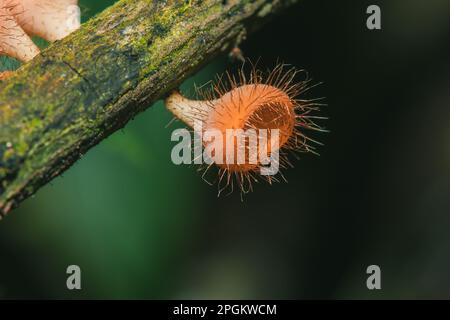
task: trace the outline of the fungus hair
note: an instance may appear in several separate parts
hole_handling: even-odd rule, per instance
[[[280,170],[293,166],[287,157],[289,153],[310,152],[317,154],[315,146],[321,144],[305,134],[307,130],[325,131],[315,121],[324,118],[316,115],[322,105],[319,99],[301,99],[301,95],[313,86],[305,71],[296,69],[280,63],[271,71],[264,73],[253,66],[248,76],[242,67],[236,77],[228,73],[217,78],[209,90],[201,89],[197,90],[198,99],[192,100],[183,96],[177,91],[172,92],[167,98],[165,102],[167,109],[192,129],[197,123],[201,123],[202,131],[206,132],[211,129],[218,130],[223,137],[223,141],[230,141],[230,136],[226,134],[228,129],[245,131],[251,129],[258,134],[263,131],[267,132],[268,138],[265,143],[257,139],[257,149],[263,149],[268,156],[276,152],[280,154],[276,160]],[[219,170],[215,180],[218,186],[219,194],[228,188],[231,193],[236,183],[242,195],[252,190],[252,185],[263,177],[270,183],[277,182],[281,179],[286,180],[281,172],[277,175],[261,175],[262,162],[261,153],[255,154],[255,149],[250,147],[248,141],[243,144],[233,143],[233,149],[225,149],[226,143],[223,143],[223,150],[215,151],[223,161],[214,161]],[[242,149],[245,161],[237,162],[235,157],[230,157],[233,161],[225,161],[230,153],[236,153],[238,149]],[[203,179],[213,163],[200,167],[203,172]],[[296,80],[299,74],[307,75],[303,81]],[[203,141],[203,147],[207,148],[210,142]],[[274,138],[278,139],[277,144],[272,143]],[[231,137],[232,142],[236,142],[236,137]],[[257,159],[253,163],[250,159]]]
[[[0,0],[0,55],[5,55],[16,59],[25,62],[32,60],[40,52],[38,47],[32,41],[31,36],[38,36],[46,40],[51,41],[60,40],[72,32],[80,27],[80,16],[79,7],[77,6],[78,0]],[[5,72],[0,74],[0,80],[8,77],[11,73]]]

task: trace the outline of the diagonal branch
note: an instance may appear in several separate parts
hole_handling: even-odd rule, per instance
[[[293,4],[297,0],[163,0],[122,0],[82,26],[80,30],[53,45],[19,70],[15,76],[4,82],[0,82],[0,216],[4,215],[46,183],[63,172],[92,147],[109,135],[122,127],[133,117],[179,84],[208,61],[221,52],[229,49],[244,32],[250,32],[265,22],[278,11]]]

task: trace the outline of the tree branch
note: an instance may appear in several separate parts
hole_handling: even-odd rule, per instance
[[[25,65],[8,81],[0,82],[0,216],[4,215],[46,183],[63,172],[92,147],[109,135],[124,126],[131,118],[157,100],[222,51],[228,50],[244,32],[249,32],[269,19],[276,12],[294,3],[296,0],[182,0],[177,1],[133,0],[122,0],[85,24],[76,32],[45,50],[30,63]]]

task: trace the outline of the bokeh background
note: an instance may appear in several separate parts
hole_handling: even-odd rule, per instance
[[[325,145],[320,148],[320,157],[305,153],[285,175],[290,182],[270,186],[260,182],[242,203],[238,193],[218,198],[216,189],[207,185],[193,167],[173,165],[170,160],[172,130],[182,125],[176,123],[165,127],[172,118],[160,101],[91,151],[62,176],[45,187],[0,223],[0,298],[143,298],[147,299],[278,298],[365,298],[450,298],[450,4],[449,0],[361,1],[302,0],[299,4],[248,38],[242,46],[245,55],[252,60],[260,59],[260,67],[271,67],[279,60],[307,70],[315,82],[324,82],[309,93],[314,97],[326,97],[327,106],[322,113],[330,118],[325,124],[331,133],[316,135]],[[212,79],[214,74],[237,67],[224,56],[218,58],[182,86],[187,91]],[[379,4],[382,10],[382,31],[368,31],[365,25],[368,4]],[[82,268],[82,291],[66,290],[66,267],[75,263]],[[380,265],[382,273],[382,291],[369,291],[366,287],[366,267],[372,264]],[[114,1],[81,1],[83,18],[88,19]],[[3,58],[0,62],[4,68],[18,65]]]

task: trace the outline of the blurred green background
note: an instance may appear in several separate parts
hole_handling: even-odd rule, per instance
[[[322,114],[331,118],[325,123],[331,133],[315,136],[326,144],[320,148],[321,157],[305,154],[285,174],[289,182],[270,186],[260,182],[242,203],[238,193],[217,199],[215,188],[207,185],[193,167],[172,165],[170,134],[180,123],[164,127],[172,118],[160,101],[91,151],[62,176],[45,187],[0,223],[0,298],[196,298],[200,299],[221,298],[450,298],[450,4],[449,0],[361,1],[302,0],[299,4],[248,38],[242,46],[245,55],[254,61],[260,58],[260,67],[273,67],[277,59],[307,70],[314,81],[325,83],[311,90],[311,97],[325,97],[328,104]],[[214,75],[236,67],[225,57],[220,57],[183,85],[184,90],[193,92],[193,86],[213,79]],[[368,4],[379,4],[382,10],[382,31],[368,31],[365,25]],[[82,268],[82,291],[66,290],[66,267],[75,263]],[[366,287],[366,267],[372,264],[380,265],[382,273],[382,291],[369,291]],[[81,1],[84,20],[95,14],[114,1]],[[2,59],[3,68],[16,64]]]

